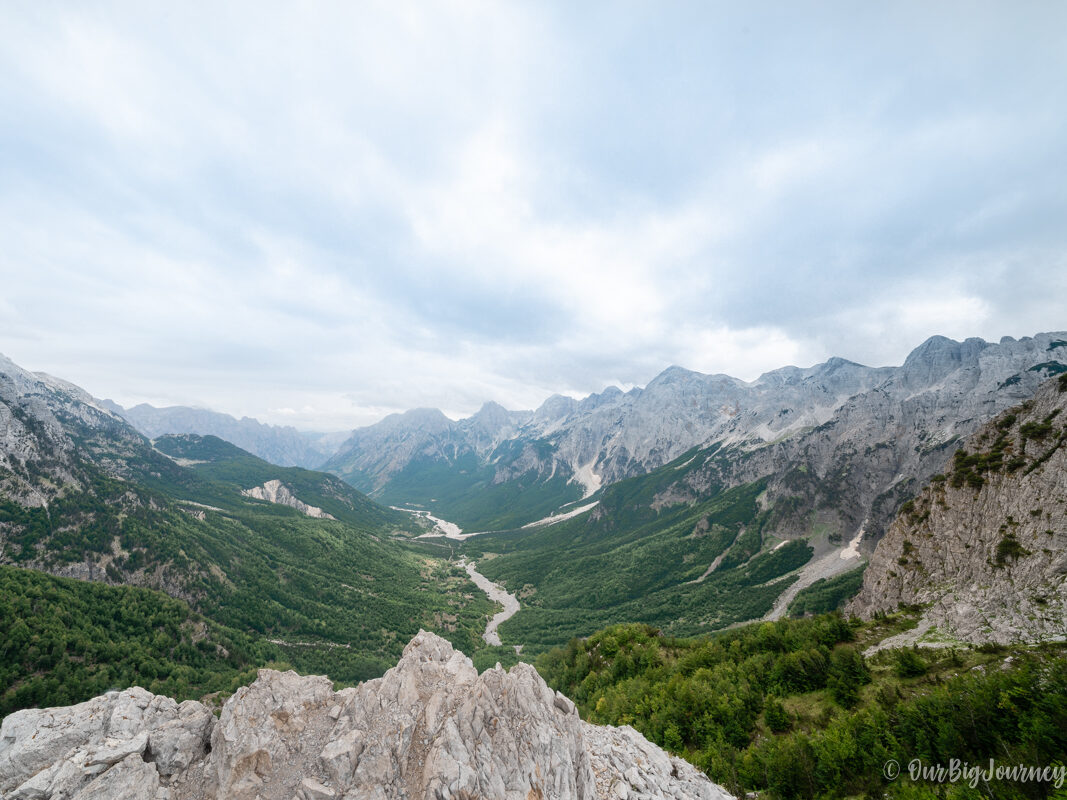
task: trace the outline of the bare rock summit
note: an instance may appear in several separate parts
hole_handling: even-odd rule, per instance
[[[382,677],[336,693],[328,678],[262,669],[256,681],[228,698],[217,720],[206,706],[192,700],[180,704],[138,688],[107,694],[68,708],[22,710],[7,717],[0,728],[0,795],[11,800],[203,800],[219,798],[230,800],[540,800],[651,798],[722,800],[731,796],[686,762],[667,754],[631,728],[600,727],[582,721],[570,700],[550,689],[532,667],[522,663],[505,672],[498,666],[479,675],[469,659],[435,634],[420,632],[407,646],[399,663]]]

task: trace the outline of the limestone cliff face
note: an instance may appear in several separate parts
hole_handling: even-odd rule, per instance
[[[935,336],[911,353],[903,366],[888,370],[881,384],[847,398],[824,423],[767,445],[745,440],[723,453],[723,459],[709,459],[701,469],[682,473],[670,494],[682,502],[700,499],[712,488],[768,477],[767,503],[786,500],[764,531],[778,536],[793,537],[809,533],[816,524],[836,532],[838,542],[847,542],[863,529],[862,551],[869,553],[888,528],[900,504],[946,466],[960,442],[1002,412],[1031,397],[1049,376],[1067,368],[1067,334],[1042,334],[1017,340],[1006,338],[996,345],[976,338],[958,342]],[[739,414],[739,430],[749,423]]]
[[[938,476],[913,501],[906,503],[875,551],[865,575],[862,590],[847,609],[863,618],[907,604],[933,604],[925,613],[925,621],[961,639],[978,642],[1067,638],[1067,377],[1047,381],[1029,401],[999,416],[965,441],[944,476]]]
[[[218,722],[206,707],[190,700],[180,705],[137,688],[109,694],[70,708],[16,711],[0,726],[0,795],[11,800],[87,798],[162,800],[341,800],[448,800],[495,800],[643,798],[725,800],[729,795],[684,761],[669,756],[629,727],[607,728],[582,722],[571,702],[548,687],[530,665],[521,664],[506,672],[498,668],[478,675],[470,660],[434,634],[420,632],[408,645],[400,662],[381,678],[335,693],[329,679],[263,670],[252,685],[241,689],[226,702]]]
[[[268,502],[287,506],[293,508],[310,517],[324,519],[337,519],[320,508],[309,505],[298,499],[292,492],[290,488],[277,479],[265,481],[264,485],[241,491],[243,495]]]

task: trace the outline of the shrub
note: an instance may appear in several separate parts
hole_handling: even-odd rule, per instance
[[[920,676],[925,674],[927,670],[927,666],[925,661],[915,649],[903,649],[896,651],[895,656],[894,670],[897,676],[903,678],[911,678]]]

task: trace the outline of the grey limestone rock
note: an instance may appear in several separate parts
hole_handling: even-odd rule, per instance
[[[249,497],[291,507],[310,517],[324,519],[336,519],[320,508],[306,504],[295,496],[290,488],[277,479],[272,479],[259,486],[246,490],[242,490],[242,494]]]
[[[69,708],[20,711],[7,717],[0,728],[0,790],[5,798],[41,800],[119,798],[154,800],[402,800],[494,800],[644,798],[720,800],[731,797],[689,764],[665,753],[631,728],[598,727],[581,721],[571,701],[550,689],[531,666],[522,663],[506,672],[498,667],[479,675],[470,660],[437,635],[421,632],[408,644],[399,663],[382,677],[335,693],[328,678],[262,669],[257,680],[228,699],[217,722],[206,707],[192,701],[179,704],[138,689],[112,693]]]
[[[969,467],[964,462],[924,488],[910,504],[906,504],[877,547],[865,572],[863,587],[847,610],[863,617],[896,610],[900,604],[929,604],[920,626],[925,630],[935,627],[950,637],[971,642],[1067,639],[1067,417],[1067,394],[1057,379],[1046,382],[1031,400],[996,419],[963,442],[963,451],[980,462]]]
[[[21,710],[6,717],[0,727],[0,795],[11,800],[47,800],[103,798],[155,798],[161,781],[180,774],[205,755],[214,718],[208,708],[192,700],[180,704],[136,687],[122,692],[113,692],[67,708]]]

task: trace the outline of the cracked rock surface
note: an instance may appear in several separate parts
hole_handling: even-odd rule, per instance
[[[420,632],[407,646],[399,663],[382,677],[335,693],[328,678],[262,669],[256,681],[228,698],[217,721],[207,707],[193,700],[181,704],[138,688],[110,693],[68,708],[22,710],[7,717],[0,728],[0,795],[11,800],[87,800],[94,798],[161,800],[401,800],[501,800],[635,798],[721,799],[732,797],[689,764],[668,754],[631,728],[600,727],[582,721],[570,700],[550,689],[532,667],[521,663],[507,672],[497,667],[479,675],[469,659],[437,635]]]

